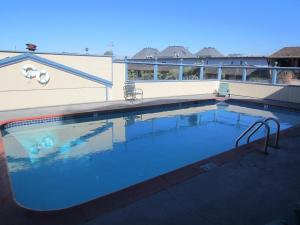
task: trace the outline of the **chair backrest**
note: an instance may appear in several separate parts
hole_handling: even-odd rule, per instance
[[[125,81],[124,91],[127,93],[131,93],[135,91],[135,83],[131,81],[127,81],[126,83]]]
[[[229,84],[227,83],[220,83],[218,91],[221,92],[227,92],[229,89]]]

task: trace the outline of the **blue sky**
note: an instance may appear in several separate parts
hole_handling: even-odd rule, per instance
[[[85,47],[89,47],[91,53],[102,53],[110,48],[110,43],[114,43],[114,51],[116,55],[130,56],[144,47],[148,46],[157,48],[161,50],[170,45],[184,45],[193,53],[207,46],[215,47],[225,54],[232,53],[240,53],[254,55],[260,55],[269,54],[285,46],[300,46],[300,28],[299,24],[300,18],[300,0],[243,0],[218,0],[187,0],[183,1],[159,0],[146,1],[130,0],[122,1],[110,0],[102,1],[92,0],[76,1],[50,0],[46,1],[36,0],[28,0],[24,1],[12,0],[7,1],[1,0],[0,23],[1,30],[0,45],[0,50],[24,50],[25,43],[30,42],[36,43],[41,51],[62,52],[62,51],[82,53]]]

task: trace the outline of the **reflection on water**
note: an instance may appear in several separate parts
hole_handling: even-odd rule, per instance
[[[42,138],[41,142],[35,143],[31,146],[29,148],[29,152],[32,154],[37,154],[41,151],[52,148],[54,145],[54,138],[51,136],[46,136]]]
[[[233,106],[229,106],[225,103],[221,104],[206,106],[205,110],[201,107],[190,108],[181,110],[167,111],[149,114],[139,115],[129,115],[124,117],[97,121],[94,116],[91,121],[75,124],[50,124],[50,126],[21,129],[15,128],[9,129],[9,135],[5,136],[6,144],[6,148],[10,149],[8,156],[9,163],[14,165],[11,172],[21,169],[29,168],[31,164],[36,164],[42,159],[52,161],[75,157],[81,157],[82,155],[114,149],[114,135],[122,136],[121,140],[119,139],[116,143],[129,143],[135,140],[141,139],[145,139],[150,136],[157,137],[166,133],[198,126],[207,127],[209,124],[230,126],[235,127],[239,130],[244,129],[253,122],[264,117],[271,116],[276,116],[272,113],[267,111],[257,110],[253,110],[253,115],[245,114],[241,107]],[[23,149],[18,148],[14,148],[14,145],[21,145]],[[27,161],[29,166],[24,167]],[[21,165],[17,167],[16,162]],[[232,141],[236,139],[233,136]]]
[[[64,144],[60,147],[59,148],[59,152],[64,153],[65,153],[75,148],[75,147],[88,142],[89,139],[98,135],[98,134],[100,135],[111,128],[112,127],[112,123],[110,122],[106,122],[106,124],[100,127],[96,128],[92,130],[88,133],[81,136]]]
[[[7,129],[4,139],[10,175],[12,179],[13,189],[18,201],[30,208],[55,209],[81,203],[90,199],[101,196],[202,159],[217,154],[233,147],[236,138],[253,122],[264,117],[277,117],[281,122],[282,130],[299,122],[299,114],[279,111],[268,111],[224,104],[219,104],[156,112],[129,113],[123,117],[104,119],[95,117],[74,123],[66,122],[11,128]],[[255,138],[261,137],[265,131],[261,130]],[[39,188],[36,187],[35,183],[39,183]],[[50,195],[47,190],[52,190]]]
[[[5,136],[6,148],[8,148],[7,155],[9,166],[12,166],[11,171],[12,172],[16,170],[27,169],[34,165],[37,166],[37,164],[42,162],[59,160],[67,158],[76,157],[91,153],[91,149],[88,149],[89,140],[93,140],[94,143],[97,138],[100,143],[98,149],[93,151],[98,151],[110,149],[112,145],[112,141],[110,135],[113,124],[112,122],[105,121],[101,121],[98,123],[88,123],[90,122],[75,125],[73,124],[69,125],[57,124],[44,127],[36,127],[24,130],[24,129],[19,130],[14,128],[10,129],[13,132]],[[19,149],[21,145],[22,150]]]

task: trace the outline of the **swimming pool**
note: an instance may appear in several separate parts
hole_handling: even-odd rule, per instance
[[[274,117],[279,118],[282,130],[300,123],[300,113],[274,109],[266,109],[262,106],[253,107],[212,102],[193,105],[178,106],[109,115],[101,115],[94,113],[89,116],[76,119],[56,119],[46,122],[41,120],[34,123],[8,124],[2,132],[11,183],[15,199],[22,207],[38,210],[53,210],[71,207],[109,194],[160,175],[174,170],[233,148],[237,137],[250,125],[256,120],[266,117]],[[263,130],[254,136],[253,140],[263,136]],[[272,131],[276,131],[273,124]]]

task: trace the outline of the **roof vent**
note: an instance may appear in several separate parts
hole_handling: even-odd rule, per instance
[[[37,47],[37,45],[31,43],[27,43],[26,45],[26,49],[29,51],[36,51]]]

